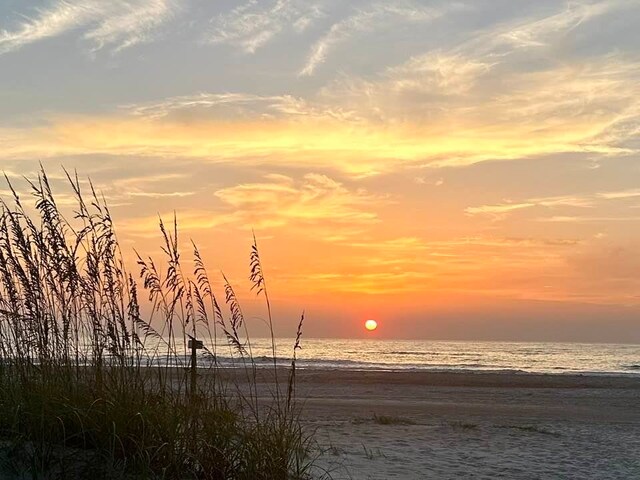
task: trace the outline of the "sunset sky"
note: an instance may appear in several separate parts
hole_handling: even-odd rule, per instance
[[[91,179],[110,204],[126,254],[132,258],[133,248],[156,255],[159,251],[158,214],[169,220],[176,210],[187,257],[191,237],[200,245],[212,273],[223,269],[242,291],[255,315],[260,315],[246,280],[252,227],[258,238],[279,323],[277,334],[292,335],[299,311],[306,308],[308,336],[364,336],[363,320],[378,319],[377,337],[416,338],[605,341],[640,341],[640,0],[568,1],[469,0],[465,1],[349,1],[45,0],[3,0],[0,4],[0,168],[25,192],[20,176],[36,174],[40,160],[52,178],[62,204],[72,199],[63,185],[63,166]]]

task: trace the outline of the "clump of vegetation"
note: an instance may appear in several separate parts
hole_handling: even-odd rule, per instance
[[[162,269],[153,259],[138,255],[141,283],[150,304],[140,303],[138,285],[125,266],[108,207],[90,184],[86,193],[77,176],[66,175],[77,204],[72,219],[67,219],[58,205],[44,170],[30,184],[36,207],[27,207],[7,178],[13,199],[0,200],[0,438],[5,470],[33,478],[122,478],[275,479],[308,478],[312,463],[309,456],[310,439],[302,430],[295,401],[295,359],[288,373],[288,381],[280,391],[271,310],[257,244],[253,245],[250,260],[252,286],[266,300],[274,361],[269,373],[255,368],[246,322],[232,284],[223,278],[224,302],[218,300],[198,248],[193,246],[194,269],[190,277],[182,267],[176,219],[170,229],[158,221],[167,265]],[[218,341],[225,340],[240,368],[231,372],[219,366]],[[207,356],[207,366],[196,371],[188,342],[205,339],[201,355]],[[266,400],[257,394],[259,378],[270,376],[271,394]],[[294,350],[300,347],[301,319]]]
[[[558,433],[545,428],[532,425],[508,425],[506,426],[502,426],[499,428],[505,428],[519,430],[524,432],[535,433],[546,435],[555,436],[562,436]]]
[[[367,447],[366,445],[362,444],[364,455],[368,460],[373,460],[378,457],[381,457],[386,458],[386,456],[382,451],[380,448],[372,449]]]
[[[452,428],[466,430],[475,430],[479,428],[478,424],[474,423],[470,423],[461,421],[452,421],[454,422],[449,422],[449,424]]]
[[[414,425],[417,423],[411,419],[404,417],[397,416],[383,415],[374,414],[373,416],[369,418],[357,417],[351,421],[355,424],[362,424],[370,421],[376,424],[381,425]]]
[[[381,425],[415,425],[416,422],[408,418],[396,416],[380,415],[374,414],[373,419],[374,423]]]

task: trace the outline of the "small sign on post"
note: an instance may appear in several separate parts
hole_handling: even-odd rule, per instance
[[[190,338],[188,342],[188,348],[193,349],[191,350],[203,349],[203,341]]]

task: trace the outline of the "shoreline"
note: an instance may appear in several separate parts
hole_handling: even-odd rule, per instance
[[[631,368],[624,370],[599,371],[595,370],[574,370],[559,368],[552,370],[526,370],[515,368],[470,368],[431,366],[427,365],[423,366],[383,366],[354,366],[336,365],[341,362],[322,364],[306,364],[298,359],[296,367],[297,371],[307,371],[322,370],[368,372],[397,373],[421,373],[490,374],[549,375],[588,376],[636,376],[640,379],[640,368]],[[263,369],[273,368],[273,361],[267,357],[264,361],[261,357],[255,364],[256,368]],[[228,369],[241,368],[237,363],[222,361],[217,366],[222,369]],[[290,367],[290,359],[279,359],[278,368],[283,369]]]
[[[589,374],[575,373],[543,373],[504,371],[438,371],[416,370],[372,370],[315,368],[300,368],[296,367],[296,381],[298,385],[307,384],[335,384],[368,385],[383,384],[400,386],[406,385],[456,387],[524,388],[597,388],[640,389],[640,374],[632,373],[628,374],[606,373]],[[243,381],[244,371],[243,367],[221,367],[216,371],[223,376]],[[273,368],[268,366],[257,366],[258,383],[271,383]],[[290,368],[278,366],[278,374],[281,380],[287,378]],[[214,371],[207,368],[199,368],[199,374],[210,375]]]
[[[363,384],[385,383],[396,385],[405,385],[479,387],[512,388],[623,388],[640,389],[640,374],[611,374],[541,373],[505,371],[496,372],[484,371],[402,371],[396,370],[388,371],[376,370],[318,369],[296,369],[296,379],[298,383],[325,381],[344,382]]]

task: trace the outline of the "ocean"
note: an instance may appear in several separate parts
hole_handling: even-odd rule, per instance
[[[301,349],[297,351],[297,368],[304,368],[404,371],[409,370],[434,371],[520,372],[524,373],[614,375],[640,375],[640,345],[614,344],[495,342],[452,341],[353,339],[303,339]],[[271,343],[269,339],[253,339],[251,345],[253,355],[258,365],[272,365]],[[277,339],[277,350],[278,364],[285,366],[290,363],[294,339]],[[219,345],[217,351],[218,361],[223,366],[232,366],[232,353],[227,345]],[[207,362],[203,355],[202,361]]]

